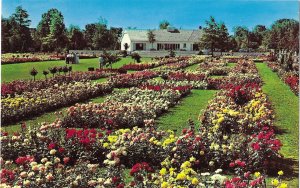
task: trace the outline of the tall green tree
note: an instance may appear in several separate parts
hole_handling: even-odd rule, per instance
[[[239,48],[240,49],[247,49],[248,52],[250,45],[250,32],[248,28],[246,27],[240,26],[236,26],[238,27],[234,27],[234,36],[236,41]]]
[[[82,50],[85,46],[85,42],[84,38],[83,33],[79,27],[77,26],[71,25],[68,30],[69,45],[68,46],[69,49]]]
[[[255,38],[255,42],[257,42],[258,47],[262,45],[263,38],[267,31],[267,28],[263,25],[256,25],[253,30],[252,32],[253,32]]]
[[[29,26],[31,22],[31,20],[29,20],[29,15],[26,10],[24,10],[21,6],[17,6],[19,7],[16,7],[15,13],[12,14],[9,19],[2,19],[3,22],[2,27],[3,27],[2,32],[3,32],[2,37],[2,44],[4,44],[4,49],[5,51],[16,52],[24,52],[29,50],[32,44],[32,38],[30,32]]]
[[[112,45],[111,49],[117,50],[115,49],[120,49],[121,43],[121,38],[123,30],[122,28],[115,27],[111,27],[110,30],[110,34],[112,37],[112,42],[111,46]]]
[[[86,47],[89,49],[94,50],[93,45],[93,38],[97,30],[97,25],[94,23],[90,24],[87,24],[85,27],[85,29],[83,33],[84,35],[84,39],[86,43]]]
[[[148,40],[152,45],[152,50],[153,48],[153,43],[156,41],[154,32],[151,30],[149,30],[147,34]]]
[[[168,26],[170,26],[170,23],[166,20],[162,20],[159,24],[159,28],[162,29],[167,29]]]
[[[42,19],[39,23],[37,29],[38,32],[40,37],[41,37],[42,43],[41,49],[44,51],[60,51],[64,48],[66,47],[67,40],[65,24],[64,23],[64,19],[62,13],[56,9],[51,9],[42,15]]]
[[[2,18],[1,21],[1,33],[2,31],[1,40],[1,51],[2,53],[6,53],[11,51],[10,43],[10,39],[12,35],[10,31],[11,31],[12,27],[10,20],[5,18]]]
[[[293,19],[280,19],[274,22],[264,38],[264,42],[266,43],[268,48],[275,49],[275,51],[283,50],[287,50],[297,52],[299,51],[299,22]]]
[[[218,29],[217,34],[218,38],[217,45],[218,43],[217,47],[221,50],[221,55],[224,50],[229,50],[229,41],[230,43],[229,38],[230,40],[228,30],[225,24],[224,23],[220,23],[219,25],[218,23]]]
[[[206,21],[206,27],[203,28],[203,31],[202,36],[201,36],[199,45],[201,48],[210,49],[212,57],[215,49],[218,45],[219,39],[219,37],[218,33],[219,29],[218,25],[213,17],[211,16],[209,20]]]

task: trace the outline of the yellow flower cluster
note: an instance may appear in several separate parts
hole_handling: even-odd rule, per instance
[[[177,139],[178,138],[173,135],[175,134],[171,134],[168,138],[164,140],[162,146],[165,147],[166,147],[170,144],[176,141]]]
[[[118,138],[118,136],[114,135],[109,135],[108,137],[108,141],[113,144],[113,143],[117,142]]]
[[[170,166],[171,163],[169,159],[167,158],[161,163],[164,167],[159,171],[161,187],[174,187],[176,184],[176,188],[178,187],[178,183],[175,182],[178,181],[184,181],[187,186],[185,187],[189,187],[188,185],[199,185],[200,182],[198,178],[196,177],[197,173],[191,168],[192,166],[192,161],[193,163],[196,159],[193,157],[192,156],[189,160],[182,163],[180,167],[180,171],[177,173],[175,168],[170,167],[169,169],[168,166]]]
[[[40,97],[36,98],[37,99],[31,98],[18,97],[10,98],[12,97],[8,97],[1,100],[2,107],[18,109],[20,106],[24,106],[36,104],[45,103],[46,101],[46,99],[41,99]]]

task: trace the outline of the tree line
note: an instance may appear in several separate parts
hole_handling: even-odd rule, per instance
[[[13,14],[8,18],[2,18],[1,27],[2,25],[2,50],[1,48],[2,53],[13,52],[33,52],[37,51],[48,52],[63,52],[72,49],[83,50],[81,49],[100,50],[116,49],[120,48],[120,43],[119,39],[122,34],[122,28],[114,27],[107,28],[107,22],[104,18],[100,18],[98,22],[87,24],[83,30],[77,26],[71,25],[67,28],[64,22],[64,18],[61,12],[54,8],[49,10],[43,14],[41,19],[36,28],[29,28],[31,21],[29,18],[29,13],[20,6],[18,6]]]
[[[123,29],[116,27],[108,27],[107,22],[104,18],[100,18],[98,22],[87,24],[84,29],[80,29],[78,26],[72,25],[67,28],[64,23],[64,18],[61,12],[54,8],[49,10],[43,14],[41,19],[36,28],[29,28],[31,21],[27,12],[19,5],[13,14],[8,18],[3,18],[1,23],[2,27],[2,53],[11,52],[32,52],[36,51],[49,52],[63,52],[69,49],[75,49],[80,50],[84,49],[97,50],[116,50],[120,49],[120,40]],[[251,30],[243,26],[233,27],[234,34],[230,35],[224,22],[218,22],[212,17],[206,21],[205,27],[198,27],[203,31],[199,41],[200,49],[209,49],[212,53],[218,49],[220,51],[248,51],[255,50],[264,51],[271,49],[278,51],[286,50],[295,52],[299,52],[299,22],[293,19],[280,19],[276,21],[268,28],[263,25],[257,25]],[[171,25],[166,19],[159,23],[159,29],[166,29]],[[155,38],[153,31],[149,30],[148,35],[149,42],[153,45]]]
[[[238,51],[240,50],[249,52],[251,50],[267,51],[269,49],[273,49],[275,53],[283,50],[291,52],[299,52],[299,22],[293,19],[280,19],[276,21],[272,24],[270,29],[263,25],[256,25],[251,31],[247,27],[241,26],[234,27],[234,34],[229,36],[228,30],[226,26],[223,22],[217,23],[214,17],[210,17],[210,19],[206,21],[206,25],[203,29],[199,44],[201,48],[210,50],[212,54],[217,48],[221,51]]]

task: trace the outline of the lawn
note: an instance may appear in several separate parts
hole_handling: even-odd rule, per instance
[[[198,68],[199,70],[199,64],[195,64],[190,66],[189,66],[184,69],[184,70],[189,71],[197,71]]]
[[[169,112],[165,114],[158,118],[158,125],[160,129],[164,129],[165,130],[169,129],[173,130],[177,130],[178,135],[184,126],[185,128],[188,124],[188,118],[192,119],[195,123],[198,123],[198,117],[201,112],[201,110],[205,109],[208,104],[208,103],[214,96],[214,94],[218,91],[214,90],[192,90],[192,93],[186,97],[181,100],[179,104],[172,108],[171,108]],[[200,126],[197,124],[196,127]]]
[[[57,61],[52,61],[32,62],[16,64],[11,64],[1,65],[1,71],[2,75],[1,78],[1,82],[8,82],[19,79],[25,80],[26,79],[32,79],[32,77],[29,73],[29,72],[33,67],[39,72],[37,76],[36,75],[36,79],[43,79],[45,78],[43,74],[42,73],[43,70],[48,70],[49,67],[58,66],[62,66],[66,65],[64,60],[61,60]],[[82,59],[79,64],[74,64],[72,65],[73,71],[87,71],[89,66],[90,67],[99,68],[99,62],[98,58],[94,58],[92,59]],[[113,64],[112,68],[119,68],[125,64],[130,64],[128,63],[134,62],[131,57],[125,57],[127,58],[123,58],[119,61]],[[151,60],[151,58],[141,58],[142,62],[147,62]]]
[[[281,164],[285,169],[285,165],[292,165],[297,172],[286,172],[287,176],[292,179],[289,183],[290,187],[298,187],[298,174],[299,149],[298,151],[299,143],[299,102],[298,104],[299,99],[290,89],[289,87],[280,80],[276,73],[272,72],[265,63],[256,63],[259,73],[264,83],[262,89],[268,96],[272,104],[275,111],[275,122],[277,131],[277,137],[282,141],[283,145],[281,152],[285,158]]]

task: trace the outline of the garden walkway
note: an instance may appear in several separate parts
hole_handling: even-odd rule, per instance
[[[278,138],[282,141],[283,145],[280,153],[284,155],[285,161],[282,165],[292,165],[295,171],[298,171],[299,151],[299,115],[299,99],[282,80],[280,80],[276,73],[271,70],[265,63],[256,63],[259,73],[264,83],[262,88],[263,92],[267,94],[273,106],[275,113],[275,123],[277,131],[276,133]],[[298,175],[292,172],[287,172],[286,170],[286,175],[290,175],[291,181],[289,181],[289,186],[294,187],[298,187]],[[281,168],[285,168],[284,166]]]
[[[158,123],[159,129],[163,129],[165,130],[169,129],[173,130],[177,130],[177,134],[180,134],[181,130],[188,125],[188,120],[189,118],[193,120],[197,127],[199,121],[197,121],[198,117],[201,112],[201,110],[204,110],[208,104],[208,103],[214,96],[214,94],[218,91],[214,90],[192,90],[192,93],[180,100],[180,104],[179,104],[172,108],[165,114],[159,117],[158,119]]]

